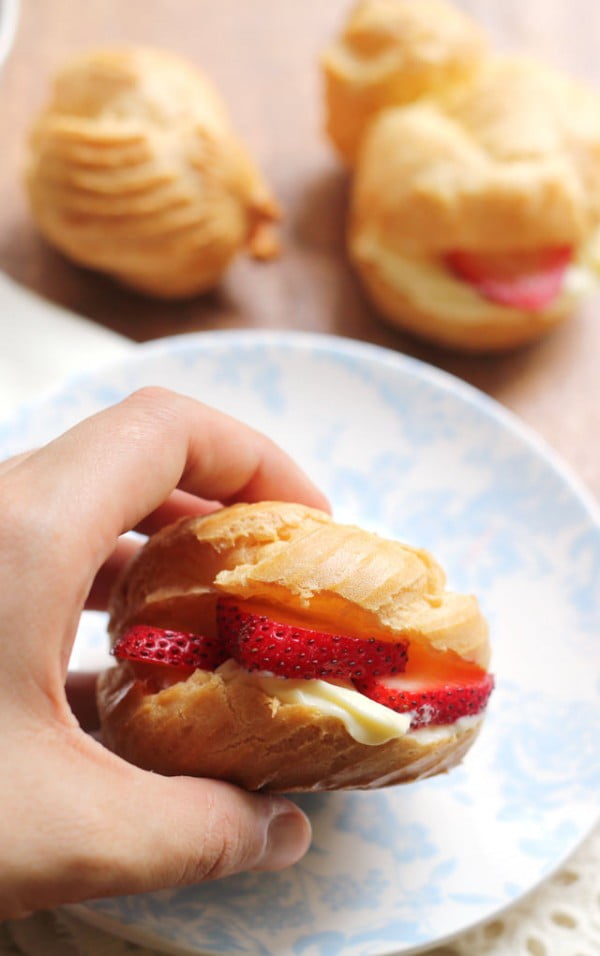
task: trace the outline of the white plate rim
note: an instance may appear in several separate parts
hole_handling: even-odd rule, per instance
[[[175,349],[183,350],[191,344],[205,343],[209,349],[213,343],[252,344],[259,342],[267,346],[287,346],[291,349],[306,348],[317,349],[333,355],[344,354],[359,358],[370,357],[382,364],[397,368],[440,389],[456,395],[470,405],[480,409],[531,448],[561,477],[579,499],[596,525],[600,528],[600,504],[572,466],[534,428],[492,396],[454,374],[415,357],[372,343],[333,334],[298,331],[253,329],[228,329],[190,332],[171,335],[141,343],[132,342],[132,347],[124,354],[106,359],[92,367],[67,376],[60,382],[47,388],[35,397],[19,404],[17,408],[0,418],[0,426],[10,422],[18,411],[44,404],[78,383],[127,366],[141,358],[168,353]]]

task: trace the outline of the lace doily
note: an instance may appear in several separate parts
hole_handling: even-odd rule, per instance
[[[432,949],[421,956],[600,956],[600,826],[564,867],[535,891],[498,918],[464,934],[450,944]],[[9,922],[0,927],[0,956],[123,956],[159,956],[156,952],[110,936],[63,913],[38,913],[26,920]]]

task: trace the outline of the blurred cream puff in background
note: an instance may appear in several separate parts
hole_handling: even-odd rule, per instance
[[[348,233],[349,256],[379,314],[401,328],[444,347],[470,351],[505,350],[531,341],[574,312],[581,297],[593,288],[600,260],[600,96],[530,58],[498,56],[488,50],[475,24],[441,0],[363,0],[353,11],[341,37],[324,56],[327,128],[335,146],[354,167]]]
[[[153,296],[172,298],[192,296],[215,286],[237,252],[246,251],[256,258],[272,258],[278,251],[273,225],[280,213],[270,190],[231,127],[224,104],[208,77],[179,57],[156,49],[133,48],[95,50],[80,54],[62,68],[55,77],[49,103],[37,118],[31,131],[26,168],[26,186],[34,219],[44,236],[74,262],[105,272],[127,285]]]

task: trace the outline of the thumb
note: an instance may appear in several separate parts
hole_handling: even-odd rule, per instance
[[[221,781],[181,777],[168,778],[138,770],[126,787],[125,798],[130,804],[130,813],[121,814],[119,833],[113,834],[113,851],[116,855],[111,867],[119,885],[117,892],[142,892],[160,887],[193,884],[223,877],[246,870],[278,870],[293,864],[304,855],[310,845],[311,829],[308,820],[296,805],[285,798],[248,793]]]
[[[277,870],[292,865],[304,855],[310,845],[311,829],[309,821],[296,805],[283,797],[248,793],[232,785],[219,781],[181,777],[165,777],[135,768],[90,740],[90,745],[99,747],[101,759],[95,753],[93,771],[86,775],[85,788],[89,790],[86,854],[89,879],[85,893],[86,897],[135,893],[202,882],[249,870]],[[81,807],[82,777],[79,773],[77,780],[78,806]]]
[[[71,728],[58,739],[46,740],[37,760],[37,787],[32,787],[25,807],[19,796],[9,826],[0,826],[7,879],[0,878],[0,917],[101,897],[137,893],[198,883],[247,870],[276,870],[291,865],[304,855],[310,843],[311,827],[301,810],[284,797],[250,794],[224,782],[183,777],[168,778],[138,769],[120,759],[78,729]],[[26,762],[26,773],[31,776],[31,764]]]

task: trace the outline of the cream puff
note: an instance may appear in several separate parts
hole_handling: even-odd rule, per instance
[[[468,81],[479,68],[487,49],[487,40],[478,25],[461,10],[441,0],[362,0],[352,10],[341,34],[324,53],[321,59],[325,89],[326,131],[341,156],[351,165],[355,162],[359,144],[370,122],[379,111],[392,105],[402,105]]]
[[[167,298],[189,297],[215,285],[237,252],[244,250],[261,259],[276,255],[277,243],[272,224],[279,217],[276,202],[241,142],[236,138],[219,94],[204,74],[180,58],[158,50],[135,48],[95,50],[79,56],[57,73],[50,101],[36,120],[30,135],[25,180],[33,216],[43,235],[74,262],[104,272],[123,283],[151,295]]]
[[[464,350],[487,351],[510,348],[532,340],[572,313],[582,295],[593,287],[598,258],[600,195],[600,97],[528,59],[490,59],[473,83],[434,99],[382,112],[369,127],[360,150],[353,187],[349,231],[349,253],[369,295],[383,316],[403,329],[441,345]]]
[[[463,758],[481,727],[494,680],[487,670],[490,652],[487,626],[475,598],[447,590],[443,571],[429,553],[335,521],[321,511],[290,503],[237,504],[204,517],[183,519],[152,536],[125,570],[113,594],[110,624],[116,666],[102,674],[97,689],[103,741],[113,751],[138,766],[168,775],[182,774],[220,778],[254,791],[307,791],[379,787],[446,772]]]

